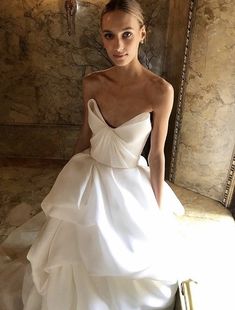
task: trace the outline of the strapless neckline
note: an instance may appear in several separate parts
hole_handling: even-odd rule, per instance
[[[99,115],[103,121],[106,125],[108,127],[114,130],[126,125],[127,124],[132,121],[144,115],[148,115],[146,116],[150,117],[150,112],[143,112],[136,115],[132,117],[118,126],[115,127],[110,124],[107,121],[104,117],[102,112],[101,111],[101,110],[97,102],[94,98],[90,98],[88,101],[88,106],[91,101],[93,101],[95,104],[95,106]]]

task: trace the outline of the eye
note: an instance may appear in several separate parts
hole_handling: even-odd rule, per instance
[[[107,39],[108,39],[108,40],[113,38],[113,34],[111,33],[107,33],[103,36]]]
[[[124,32],[123,35],[123,37],[128,38],[132,36],[133,34],[130,32]]]

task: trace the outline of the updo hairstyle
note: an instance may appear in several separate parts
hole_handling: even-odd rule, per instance
[[[139,3],[135,0],[110,0],[105,6],[102,11],[101,13],[100,20],[100,28],[102,25],[102,21],[103,17],[106,13],[111,12],[116,10],[120,10],[126,13],[128,13],[136,17],[139,23],[140,27],[141,28],[144,24],[144,18],[143,11]]]

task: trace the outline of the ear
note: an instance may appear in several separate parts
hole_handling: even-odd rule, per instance
[[[99,35],[102,36],[102,30],[99,26]]]
[[[99,32],[100,38],[102,43],[104,44],[103,39],[102,30],[103,29],[99,28]]]
[[[141,38],[143,41],[146,37],[146,30],[145,25],[143,25],[140,30],[141,32]]]

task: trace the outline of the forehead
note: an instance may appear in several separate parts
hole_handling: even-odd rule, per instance
[[[134,29],[139,29],[139,23],[136,17],[131,14],[124,12],[120,10],[114,10],[116,11],[109,12],[105,14],[104,15],[102,19],[102,30],[104,31],[106,30],[115,32],[117,31],[121,31],[126,28],[130,27]]]

